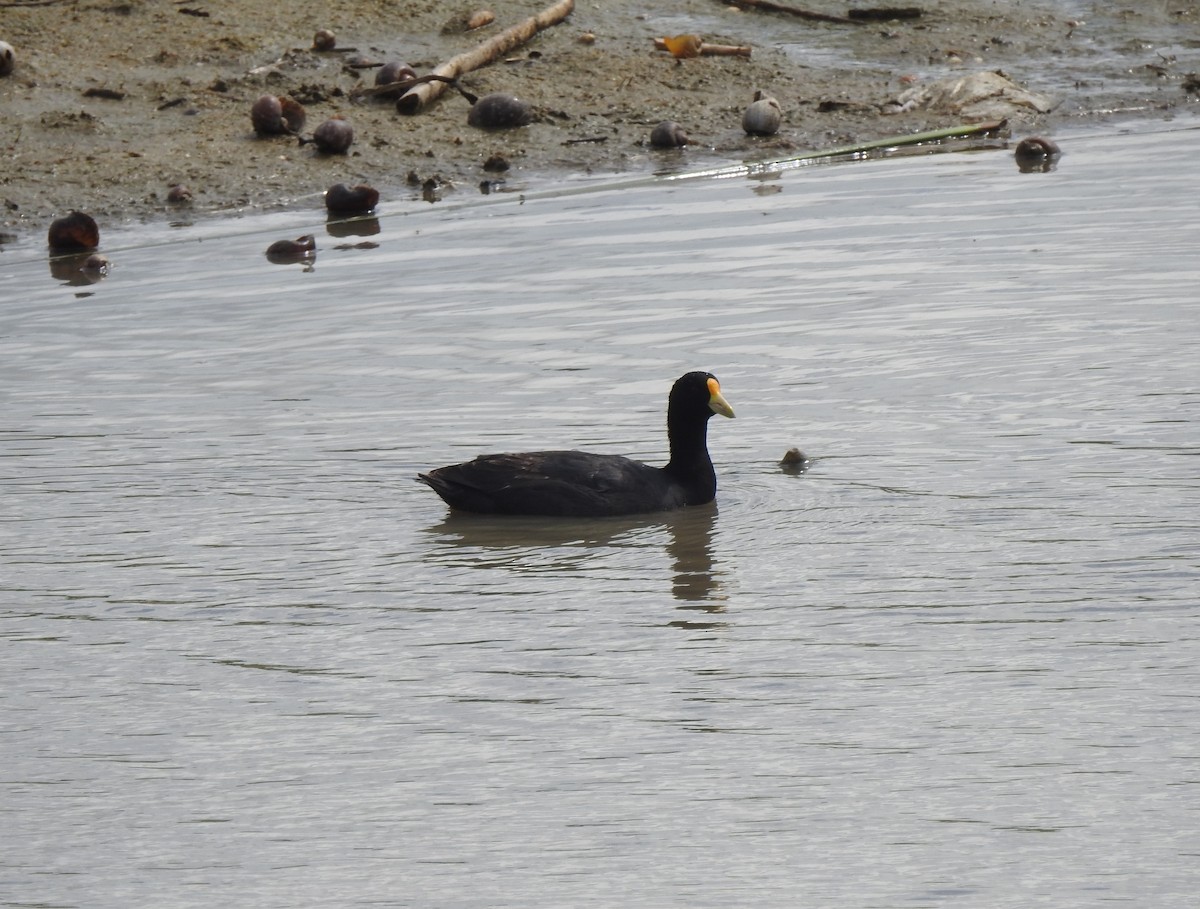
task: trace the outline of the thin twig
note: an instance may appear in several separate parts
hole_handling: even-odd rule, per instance
[[[363,87],[352,90],[351,96],[354,101],[364,97],[371,97],[390,94],[399,95],[418,85],[436,82],[445,83],[457,89],[469,103],[473,104],[479,99],[474,94],[462,88],[457,79],[435,74],[427,75],[371,87]]]

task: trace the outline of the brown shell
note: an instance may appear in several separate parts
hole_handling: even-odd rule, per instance
[[[80,268],[81,271],[95,273],[102,276],[107,275],[110,267],[110,260],[106,257],[97,253],[94,253],[85,259]]]
[[[374,84],[378,87],[386,86],[394,83],[417,78],[417,72],[405,62],[392,61],[385,64],[376,71]],[[389,91],[378,92],[378,97],[390,98],[398,96],[408,89],[397,89]]]
[[[379,200],[379,192],[369,185],[361,184],[351,187],[343,183],[332,185],[325,193],[325,202],[326,207],[329,212],[341,214],[352,214],[369,212],[374,209]]]
[[[252,106],[250,115],[256,134],[263,135],[296,134],[303,130],[306,120],[306,114],[303,106],[290,97],[283,96],[263,95]]]
[[[471,107],[468,116],[468,125],[485,129],[507,129],[526,125],[532,121],[532,109],[529,104],[513,95],[505,93],[492,93],[479,98]]]
[[[782,112],[779,102],[761,91],[757,91],[754,96],[754,100],[744,111],[742,121],[743,130],[750,135],[770,136],[778,132],[782,122]]]
[[[650,135],[650,142],[652,146],[659,148],[669,148],[686,146],[690,140],[678,122],[665,120],[655,126]]]
[[[314,131],[312,140],[320,151],[330,154],[346,154],[354,140],[354,133],[351,124],[342,117],[334,117],[323,122]]]
[[[791,448],[784,454],[779,463],[780,467],[789,472],[803,472],[807,470],[810,462],[809,458],[799,448]]]
[[[266,255],[269,260],[278,264],[286,264],[308,260],[315,256],[316,246],[314,235],[305,235],[293,240],[280,240],[271,244],[266,251]]]
[[[1051,140],[1041,137],[1028,137],[1017,144],[1015,151],[1015,157],[1019,160],[1035,162],[1057,157],[1062,153],[1059,146]]]
[[[73,211],[67,215],[57,219],[51,223],[48,233],[48,244],[53,251],[77,251],[92,250],[98,247],[100,242],[98,226],[93,218],[86,214],[78,211]]]
[[[320,29],[315,33],[313,41],[312,49],[318,51],[324,52],[331,51],[336,47],[336,37],[334,33],[327,29]]]

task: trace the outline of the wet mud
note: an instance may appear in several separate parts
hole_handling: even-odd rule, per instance
[[[916,19],[820,22],[708,0],[579,2],[566,20],[460,80],[462,91],[448,90],[418,115],[400,115],[393,99],[368,95],[380,63],[403,61],[421,75],[552,4],[549,0],[507,0],[463,6],[432,0],[343,0],[298,6],[245,0],[26,2],[0,1],[0,40],[12,46],[12,72],[0,77],[0,227],[0,239],[39,230],[70,209],[85,209],[102,223],[285,208],[322,208],[322,193],[333,184],[371,184],[383,201],[439,199],[500,188],[546,187],[576,177],[703,167],[715,162],[767,159],[955,125],[997,113],[919,97],[924,90],[979,73],[992,73],[1044,102],[1000,105],[1014,136],[1053,135],[1076,124],[1172,117],[1196,105],[1200,13],[1194,4],[1143,3],[1123,10],[1101,2],[914,0]],[[530,106],[530,123],[509,130],[469,126],[469,95],[514,94]],[[302,134],[256,134],[250,109],[264,93],[296,100],[306,109]],[[675,58],[653,40],[694,33],[707,44],[750,47],[750,54]],[[770,135],[747,135],[742,115],[758,90],[779,100],[782,123]],[[343,155],[300,140],[331,117],[353,125],[353,143]],[[650,132],[662,120],[676,120],[689,139],[683,148],[656,148]],[[836,15],[885,3],[802,1],[794,6]],[[471,32],[462,27],[468,14],[486,6],[495,21]],[[315,49],[314,36],[324,28],[336,36],[333,49]]]

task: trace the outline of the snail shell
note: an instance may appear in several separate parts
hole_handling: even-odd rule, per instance
[[[313,41],[312,49],[316,51],[326,52],[331,51],[336,47],[336,37],[334,33],[327,29],[320,29],[315,33]]]
[[[93,218],[86,214],[78,211],[72,212],[52,222],[48,232],[48,244],[52,251],[77,251],[92,250],[98,247],[100,242],[98,226]]]
[[[304,107],[291,98],[282,96],[263,95],[252,106],[250,115],[256,133],[260,135],[297,134],[302,130],[306,120]]]
[[[192,199],[192,194],[189,188],[182,184],[174,184],[170,186],[167,196],[167,203],[174,205],[182,205],[191,203]]]
[[[363,183],[350,188],[343,182],[332,186],[325,193],[325,204],[328,211],[333,213],[346,214],[364,213],[373,210],[379,201],[379,192],[370,186]]]
[[[1058,145],[1051,140],[1040,137],[1028,137],[1017,144],[1015,151],[1015,156],[1018,162],[1039,163],[1059,156],[1061,151]]]
[[[746,134],[766,136],[775,134],[779,129],[782,121],[782,110],[777,100],[761,91],[756,91],[753,102],[745,109],[741,123]]]
[[[376,71],[375,82],[376,87],[386,86],[399,82],[417,78],[417,72],[406,63],[395,61],[384,64],[381,68]],[[393,90],[379,92],[377,96],[388,98],[397,97],[407,89],[398,88]]]
[[[12,73],[15,65],[15,53],[13,47],[5,41],[0,41],[0,76],[6,76]]]
[[[312,141],[320,151],[329,154],[346,154],[354,140],[354,133],[351,124],[339,115],[322,122],[313,133]]]
[[[657,124],[653,129],[650,135],[650,144],[657,148],[672,148],[686,146],[690,140],[687,134],[676,121],[664,120]]]
[[[505,93],[492,93],[479,98],[472,106],[468,115],[468,125],[485,129],[506,129],[527,125],[532,119],[532,110],[529,104],[513,95]]]
[[[271,244],[266,251],[267,258],[275,264],[288,264],[307,260],[315,257],[316,247],[314,235],[305,235],[293,240],[280,240]]]
[[[375,78],[375,85],[380,86],[404,80],[416,78],[417,74],[413,68],[406,63],[397,61],[392,61],[385,64],[377,70]]]

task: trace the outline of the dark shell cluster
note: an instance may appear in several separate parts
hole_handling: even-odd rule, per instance
[[[47,240],[51,255],[50,268],[52,276],[69,284],[82,285],[96,283],[108,275],[111,261],[95,251],[100,243],[99,229],[94,219],[85,213],[78,211],[73,211],[54,220],[48,230]]]
[[[250,114],[255,132],[261,136],[288,134],[298,135],[304,127],[306,120],[306,113],[304,107],[292,98],[284,96],[263,95],[253,104]]]
[[[288,96],[262,95],[253,105],[250,112],[251,119],[255,132],[260,136],[290,135],[299,136],[307,121],[306,111],[302,104]],[[310,138],[301,138],[301,143],[310,142],[320,151],[329,154],[346,154],[354,140],[354,132],[350,122],[340,115],[336,115],[319,124]]]

